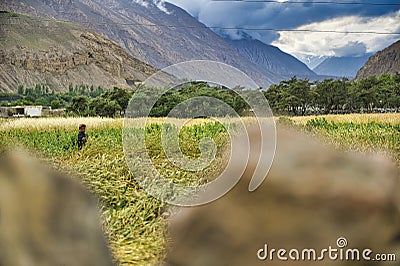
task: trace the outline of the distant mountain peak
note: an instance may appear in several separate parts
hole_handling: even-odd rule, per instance
[[[213,31],[224,39],[227,40],[237,41],[244,40],[255,40],[253,37],[244,31],[240,30],[238,30],[234,32],[228,32],[224,30],[220,30],[217,29],[213,30]]]
[[[328,57],[326,56],[317,55],[313,55],[297,53],[293,55],[304,63],[312,70]]]
[[[226,41],[237,49],[240,54],[247,58],[254,63],[268,70],[282,75],[285,79],[290,78],[294,76],[308,78],[312,79],[316,78],[316,74],[311,70],[302,62],[297,59],[293,56],[282,51],[277,47],[272,45],[266,44],[256,39],[251,38],[247,38],[238,40],[232,40],[228,38],[225,38]]]
[[[353,78],[356,76],[357,72],[365,63],[372,54],[364,54],[363,56],[359,56],[337,57],[328,57],[312,70],[318,74],[321,75],[326,75],[338,77],[342,77]]]

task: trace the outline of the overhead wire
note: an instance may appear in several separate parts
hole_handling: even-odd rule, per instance
[[[400,35],[400,32],[370,31],[355,31],[333,30],[327,30],[305,29],[284,29],[261,27],[234,27],[212,26],[202,26],[172,25],[165,24],[147,23],[114,23],[111,25],[131,26],[156,27],[161,27],[183,29],[206,29],[229,30],[234,30],[257,31],[263,31],[286,32],[300,32],[323,33],[327,33],[350,34],[364,34],[387,35]],[[88,26],[93,25],[110,25],[109,23],[103,23],[95,22],[97,23],[89,22],[75,22],[75,23]],[[56,26],[52,25],[35,26],[41,28],[63,28]],[[9,25],[22,26],[16,23],[0,23],[0,25]]]
[[[289,1],[291,0],[286,1],[266,0],[211,0],[211,2],[239,2],[260,3],[266,3],[287,4],[323,4],[344,5],[360,5],[381,6],[400,6],[400,3],[388,3],[368,2],[357,2],[327,1]]]

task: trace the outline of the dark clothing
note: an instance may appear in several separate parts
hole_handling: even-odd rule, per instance
[[[83,132],[79,132],[78,135],[78,142],[77,140],[78,145],[78,149],[81,150],[85,144],[87,140],[88,136],[87,134]]]

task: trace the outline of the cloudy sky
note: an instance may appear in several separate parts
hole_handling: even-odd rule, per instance
[[[189,0],[166,0],[183,8],[207,26],[245,28],[265,28],[293,30],[303,30],[299,32],[293,31],[266,31],[246,30],[247,34],[268,44],[272,44],[289,53],[301,58],[305,55],[318,56],[343,56],[360,55],[380,50],[400,39],[400,35],[341,33],[332,33],[310,32],[308,31],[324,31],[357,32],[361,31],[378,32],[400,32],[400,0],[329,0],[325,1],[303,0],[290,0],[284,4],[284,0],[277,0],[278,3],[237,1]],[[228,35],[232,38],[241,38],[244,33],[240,30],[222,30],[224,35]],[[311,3],[314,2],[326,2],[328,1],[339,3],[357,3],[355,4],[335,4]]]

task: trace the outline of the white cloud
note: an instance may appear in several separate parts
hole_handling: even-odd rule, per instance
[[[171,3],[184,9],[188,12],[193,16],[198,17],[198,15],[201,9],[211,1],[209,0],[166,0],[166,1]]]
[[[209,0],[165,0],[183,8],[206,25],[211,26],[229,28],[263,28],[286,29],[313,30],[358,31],[400,32],[400,10],[396,7],[377,7],[365,5],[322,5],[318,4],[312,5],[293,5],[287,4],[232,2],[213,2]],[[400,35],[354,34],[332,33],[298,32],[249,31],[237,30],[214,30],[218,33],[234,39],[239,39],[245,36],[250,36],[263,42],[277,46],[284,51],[294,55],[299,58],[314,56],[320,57],[331,56],[341,56],[360,55],[364,53],[374,53],[381,50],[400,39]],[[359,2],[368,2],[368,0],[359,0]],[[277,0],[282,3],[288,0]]]
[[[171,14],[171,13],[165,6],[165,1],[163,0],[153,0],[153,3],[162,11],[167,14]]]
[[[362,34],[329,33],[307,32],[280,32],[280,38],[271,44],[277,46],[284,51],[293,54],[303,54],[317,56],[341,56],[360,55],[364,53],[376,52],[385,48],[400,38],[398,35]],[[400,32],[400,10],[380,17],[367,17],[351,16],[341,17],[313,23],[296,28],[299,30],[358,31],[383,32]]]
[[[141,5],[145,7],[148,7],[148,2],[147,2],[144,0],[132,0],[133,2]]]
[[[162,11],[167,14],[171,14],[171,13],[165,6],[165,1],[163,0],[152,0],[152,2],[156,7]],[[133,2],[143,6],[147,8],[149,7],[149,0],[132,0]]]

